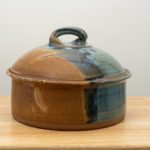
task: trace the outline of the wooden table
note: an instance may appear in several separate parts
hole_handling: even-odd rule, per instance
[[[11,115],[10,102],[10,97],[1,96],[0,99],[0,149],[4,150],[7,149],[39,149],[45,150],[46,149],[55,150],[74,149],[78,150],[82,149],[91,150],[98,150],[103,149],[101,150],[112,149],[116,150],[119,149],[140,149],[138,150],[146,149],[150,149],[150,97],[128,97],[127,102],[127,114],[125,120],[121,123],[117,125],[103,129],[86,131],[56,131],[39,129],[27,126],[20,123],[14,120]]]

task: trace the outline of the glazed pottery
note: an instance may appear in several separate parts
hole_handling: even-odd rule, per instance
[[[8,70],[8,74],[12,77],[12,95],[11,99],[12,103],[12,113],[15,119],[25,124],[41,128],[64,130],[82,130],[106,127],[120,122],[124,118],[125,112],[125,99],[126,101],[125,85],[126,79],[130,77],[130,72],[119,64],[117,60],[107,53],[86,43],[87,35],[85,31],[76,27],[68,27],[66,28],[62,28],[55,31],[51,34],[48,45],[45,45],[32,50],[23,56]],[[69,43],[63,43],[58,37],[66,34],[72,34],[78,37],[77,39]]]

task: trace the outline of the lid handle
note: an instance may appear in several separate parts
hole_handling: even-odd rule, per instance
[[[49,45],[55,46],[58,47],[68,47],[68,45],[66,45],[57,37],[68,34],[72,34],[78,37],[78,38],[73,41],[70,43],[68,44],[72,46],[70,47],[80,47],[86,44],[87,37],[88,37],[86,32],[82,29],[78,27],[64,27],[66,28],[61,28],[54,31],[51,35],[49,39]]]

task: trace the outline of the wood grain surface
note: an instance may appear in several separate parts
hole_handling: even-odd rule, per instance
[[[46,150],[44,149],[55,150],[65,150],[71,149],[82,150],[86,149],[87,150],[98,150],[115,149],[113,150],[122,149],[150,149],[150,97],[128,97],[127,102],[127,110],[125,119],[123,122],[111,127],[96,130],[82,131],[59,131],[39,129],[32,127],[27,126],[20,123],[14,120],[11,115],[10,101],[10,97],[2,96],[0,98],[0,149],[4,150],[7,149],[39,149]]]

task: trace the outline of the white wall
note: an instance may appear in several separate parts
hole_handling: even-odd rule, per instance
[[[6,70],[23,54],[35,47],[46,44],[48,41],[49,36],[52,31],[60,27],[69,26],[77,26],[81,27],[87,31],[89,37],[88,40],[89,43],[108,52],[118,59],[123,66],[131,70],[133,76],[128,80],[127,89],[128,95],[136,96],[150,96],[150,0],[0,0],[0,95],[9,95],[11,86],[10,79],[6,74]]]

